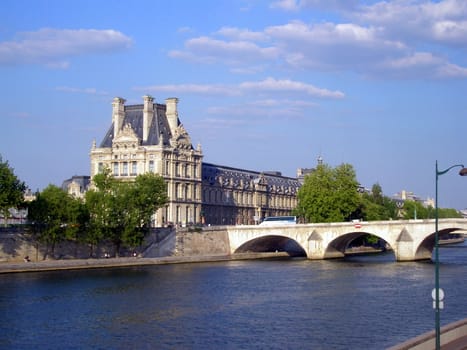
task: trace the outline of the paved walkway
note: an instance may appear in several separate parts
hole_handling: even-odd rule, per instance
[[[442,350],[466,350],[467,348],[467,336],[464,336],[442,346],[441,349]]]
[[[282,257],[288,257],[288,253],[243,253],[245,254],[225,255],[195,256],[187,257],[171,257],[149,258],[131,257],[113,258],[91,259],[81,259],[47,260],[36,262],[14,262],[16,263],[6,262],[0,263],[0,274],[5,273],[34,272],[60,270],[87,269],[121,267],[152,265],[211,262],[237,260],[260,259]]]

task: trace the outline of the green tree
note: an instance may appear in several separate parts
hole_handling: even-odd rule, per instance
[[[361,206],[360,210],[362,219],[368,221],[384,220],[397,219],[397,206],[395,201],[388,197],[383,195],[382,187],[377,183],[372,186],[372,189],[370,193],[362,192],[361,199]]]
[[[87,192],[86,201],[90,215],[90,220],[88,242],[94,245],[104,240],[111,240],[116,247],[117,255],[121,246],[134,247],[140,245],[151,224],[151,218],[154,213],[167,202],[167,191],[165,181],[161,176],[153,174],[144,174],[137,176],[134,182],[121,182],[112,177],[109,168],[92,178],[96,188]]]
[[[0,154],[0,210],[5,220],[5,227],[10,214],[9,209],[13,208],[17,208],[23,205],[24,199],[24,193],[26,189],[26,186],[24,182],[20,181],[14,173],[14,171],[9,165],[7,161],[3,161]]]
[[[69,239],[78,240],[79,234],[84,231],[87,218],[86,208],[81,201],[71,196],[57,186],[49,185],[41,192],[37,194],[36,199],[31,202],[28,209],[28,219],[32,222],[34,231],[40,241],[46,243],[48,248],[50,248],[52,255],[54,254],[55,245],[60,242]],[[47,248],[46,255],[49,253]]]
[[[165,205],[168,200],[166,183],[161,176],[151,173],[148,173],[137,176],[134,183],[128,188],[126,193],[124,194],[127,212],[124,233],[122,237],[122,241],[125,246],[134,247],[140,245],[145,235],[148,231],[151,223],[151,219],[156,210]]]
[[[372,186],[371,193],[372,202],[379,205],[383,205],[384,203],[384,197],[382,188],[380,184],[378,183],[376,183]]]
[[[325,164],[319,164],[315,171],[305,177],[303,186],[299,189],[297,197],[298,203],[295,215],[301,216],[308,222],[333,222],[346,221],[352,219],[357,212],[360,205],[360,201],[357,190],[358,186],[355,172],[352,166],[348,164],[343,164],[335,168],[332,168]]]
[[[116,192],[117,181],[112,177],[109,169],[105,168],[102,173],[97,174],[93,177],[93,181],[95,188],[86,192],[85,201],[89,214],[89,223],[87,233],[85,240],[90,246],[90,255],[92,256],[94,247],[105,239],[112,239],[118,226],[119,218],[119,214],[116,208]]]
[[[424,208],[423,204],[417,201],[411,200],[406,200],[404,201],[403,210],[403,219],[424,219],[429,218],[429,211],[425,206]]]
[[[457,210],[452,208],[438,208],[438,217],[441,218],[461,218],[463,217],[461,213]],[[434,214],[434,210],[433,208],[433,212]],[[433,217],[434,219],[434,215],[433,213]]]

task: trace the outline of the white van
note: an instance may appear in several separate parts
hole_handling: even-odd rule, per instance
[[[286,225],[292,225],[297,223],[297,219],[296,216],[273,216],[269,217],[265,217],[264,220],[258,225],[265,226]]]

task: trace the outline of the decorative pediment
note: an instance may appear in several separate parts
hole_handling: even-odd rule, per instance
[[[137,139],[137,136],[130,123],[126,123],[120,132],[117,136],[117,138],[118,138]]]
[[[181,123],[175,130],[173,134],[173,136],[171,140],[171,145],[176,148],[180,149],[184,149],[187,150],[192,148],[191,138]]]
[[[114,146],[118,147],[119,146],[135,147],[138,145],[139,141],[137,135],[133,129],[131,125],[132,124],[126,123],[128,124],[125,124],[121,131],[114,137],[113,142]]]

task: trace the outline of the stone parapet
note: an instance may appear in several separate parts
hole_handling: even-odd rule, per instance
[[[467,318],[449,324],[441,328],[441,335],[440,342],[442,350],[458,350],[467,349]],[[435,349],[435,331],[433,330],[394,346],[386,350],[431,350]]]

